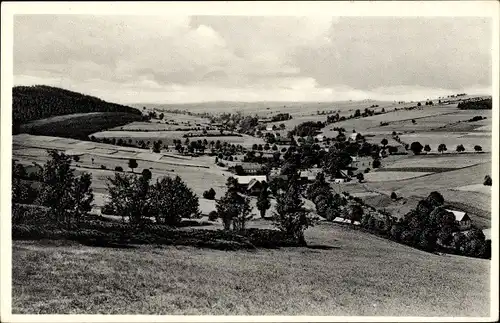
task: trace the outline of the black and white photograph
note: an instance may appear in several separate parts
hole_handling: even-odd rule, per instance
[[[60,321],[214,320],[277,321],[353,320],[358,321],[464,320],[488,322],[498,320],[498,16],[498,1],[398,3],[353,2],[272,2],[64,3],[2,3],[2,190],[2,322]]]

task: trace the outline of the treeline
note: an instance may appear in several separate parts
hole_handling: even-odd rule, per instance
[[[17,86],[12,89],[12,100],[13,125],[19,125],[31,121],[61,115],[78,113],[101,112],[123,112],[132,114],[141,115],[139,110],[130,107],[104,101],[98,98],[91,96],[59,88],[42,85],[37,85],[33,86]]]
[[[478,110],[482,109],[491,110],[492,108],[492,98],[486,98],[488,99],[473,100],[469,100],[460,102],[457,107],[462,110]]]

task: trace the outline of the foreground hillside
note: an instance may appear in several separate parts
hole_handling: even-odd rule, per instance
[[[64,137],[85,137],[92,132],[129,123],[141,119],[141,112],[134,108],[104,101],[95,97],[54,87],[38,85],[39,86],[17,86],[12,89],[13,133],[26,132],[36,134],[58,135]],[[86,114],[98,112],[106,114],[97,116],[103,121],[97,121],[96,114],[86,119]],[[35,120],[40,120],[28,126],[20,126]],[[75,124],[78,128],[78,132],[73,133],[74,129]],[[65,115],[65,118],[57,117]]]
[[[46,313],[74,314],[78,313],[95,314],[199,314],[366,315],[417,316],[489,316],[489,283],[490,261],[463,257],[434,255],[417,250],[356,230],[332,224],[322,224],[306,231],[306,238],[311,248],[285,248],[273,250],[243,251],[222,251],[182,247],[162,247],[142,246],[135,249],[99,248],[49,242],[13,241],[13,313],[39,314]],[[257,220],[251,226],[263,226]]]

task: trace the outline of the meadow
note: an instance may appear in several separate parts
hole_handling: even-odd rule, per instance
[[[140,246],[130,249],[97,248],[70,243],[43,241],[14,241],[13,246],[13,291],[12,298],[13,314],[135,314],[238,315],[280,315],[433,316],[489,316],[489,283],[490,261],[456,256],[431,254],[386,240],[364,232],[339,225],[324,223],[305,231],[309,247],[248,251],[223,251],[183,247]],[[253,221],[252,226],[268,226],[267,221]]]

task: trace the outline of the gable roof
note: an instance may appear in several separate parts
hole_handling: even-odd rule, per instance
[[[463,221],[470,220],[466,212],[462,212],[462,211],[446,209],[446,211],[453,213],[455,217],[455,220],[459,222]]]
[[[252,176],[248,175],[250,176],[232,176],[239,182],[237,183],[246,185],[251,183],[250,182],[254,179],[258,181],[265,181],[267,180],[267,176],[263,175],[258,175]]]
[[[261,181],[259,181],[256,179],[252,179],[249,183],[247,189],[249,190],[253,188],[254,186],[262,184],[261,183]]]

